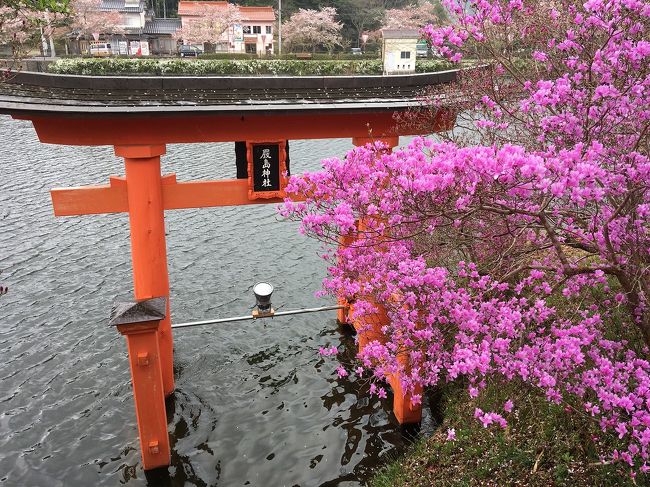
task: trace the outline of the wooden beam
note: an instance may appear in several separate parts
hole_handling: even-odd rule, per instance
[[[120,186],[102,185],[97,186],[62,188],[55,188],[50,191],[54,210],[55,216],[67,216],[91,214],[117,213],[128,212],[128,201],[126,185]]]
[[[232,179],[230,180],[182,182],[172,185],[163,186],[163,197],[165,210],[191,208],[247,205],[252,204],[280,203],[284,200],[280,198],[248,200],[248,179]]]
[[[14,118],[32,120],[40,141],[46,143],[74,145],[136,145],[207,142],[230,142],[238,140],[318,139],[362,137],[376,137],[424,134],[441,130],[448,117],[444,111],[417,125],[409,126],[397,126],[393,111],[368,112],[362,113],[326,113],[312,114],[284,113],[270,114],[254,112],[239,115],[209,114],[187,114],[174,116],[158,115],[123,117],[92,115],[87,116],[35,115],[15,115]]]
[[[248,200],[248,179],[238,179],[184,182],[176,183],[174,174],[163,177],[162,181],[163,201],[164,209],[169,210],[189,208],[200,208],[274,203],[282,203],[282,198]],[[111,185],[65,188],[58,188],[51,190],[51,194],[55,216],[73,216],[78,215],[128,212],[128,200],[126,184],[123,178],[111,177]]]

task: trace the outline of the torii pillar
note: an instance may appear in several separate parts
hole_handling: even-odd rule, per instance
[[[173,342],[170,315],[169,292],[169,281],[165,235],[164,211],[160,162],[160,156],[166,153],[165,145],[142,145],[140,146],[115,146],[115,155],[124,158],[128,201],[131,242],[132,267],[135,299],[141,301],[159,297],[166,297],[166,312],[157,329],[159,343],[164,395],[168,396],[174,391],[173,358]]]
[[[171,457],[169,436],[167,430],[167,423],[160,355],[159,328],[162,320],[167,316],[168,305],[166,297],[159,297],[133,303],[116,303],[112,310],[110,324],[116,327],[120,333],[126,337],[139,435],[144,468],[148,470],[169,465]]]
[[[251,199],[249,193],[249,179],[233,179],[209,181],[177,182],[174,174],[162,176],[160,158],[166,151],[165,144],[144,144],[140,145],[115,145],[115,155],[124,158],[126,177],[110,177],[110,185],[53,189],[51,193],[55,216],[64,216],[125,212],[129,214],[135,300],[134,308],[151,312],[151,302],[163,303],[164,311],[155,310],[159,314],[146,320],[128,321],[131,316],[120,317],[116,325],[127,341],[144,470],[149,470],[170,465],[170,451],[164,398],[174,392],[173,359],[173,341],[170,317],[169,286],[165,232],[164,211],[173,209],[279,203],[283,201],[279,194],[265,199]]]
[[[387,312],[385,307],[379,303],[375,303],[377,309],[373,315],[367,317],[365,322],[352,321],[349,316],[350,305],[345,299],[339,298],[338,303],[347,306],[339,310],[337,318],[339,323],[353,326],[358,334],[358,349],[360,353],[368,343],[374,340],[383,342],[386,338],[382,332],[382,327],[390,323]],[[397,420],[401,425],[419,423],[422,417],[422,403],[415,404],[412,400],[413,394],[405,391],[402,385],[398,374],[391,374],[386,378],[393,391],[393,412]],[[393,148],[399,145],[399,136],[391,137],[353,137],[353,144],[357,147],[380,142],[385,146],[387,152],[392,152]],[[410,364],[407,353],[402,353],[397,357],[401,370],[410,371]],[[352,237],[346,236],[341,238],[340,245],[344,246],[351,245],[353,241]],[[419,386],[414,390],[415,394],[421,395],[423,387]],[[360,231],[364,226],[363,221],[356,221],[357,227]]]

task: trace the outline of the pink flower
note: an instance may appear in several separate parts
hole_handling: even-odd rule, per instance
[[[328,348],[324,347],[320,347],[319,350],[319,354],[323,356],[329,356],[336,355],[338,354],[338,350],[336,346],[333,346]]]
[[[487,413],[489,414],[485,414],[479,418],[479,419],[482,424],[484,428],[486,428],[493,423],[493,419],[491,414]]]

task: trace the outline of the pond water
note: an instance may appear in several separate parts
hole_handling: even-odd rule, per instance
[[[109,175],[123,175],[123,164],[109,147],[71,147],[40,144],[30,123],[0,117],[0,283],[11,288],[0,303],[0,486],[47,486],[148,485],[141,464],[125,339],[106,324],[113,300],[131,300],[132,288],[128,219],[125,214],[54,218],[48,191],[52,187],[106,184]],[[365,381],[352,378],[337,379],[334,361],[319,358],[319,346],[338,345],[349,360],[355,349],[354,338],[336,324],[335,314],[331,312],[179,330],[174,334],[176,388],[168,414],[173,460],[167,485],[359,486],[379,467],[402,452],[409,441],[392,416],[390,402],[368,397]],[[275,286],[274,305],[287,309],[333,304],[313,296],[327,270],[318,255],[318,244],[299,235],[296,224],[279,220],[273,205],[169,211],[166,220],[173,323],[251,313],[253,283],[266,279]],[[179,180],[234,178],[234,144],[169,145],[163,160],[163,173],[176,172]],[[343,154],[352,146],[349,140],[291,142],[292,171],[317,170],[322,158]],[[431,422],[426,414],[424,428]]]

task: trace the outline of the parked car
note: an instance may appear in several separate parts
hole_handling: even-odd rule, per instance
[[[416,57],[419,58],[424,58],[428,57],[429,51],[429,47],[427,43],[425,42],[419,42],[416,46]]]
[[[181,45],[179,49],[179,53],[180,57],[195,57],[199,56],[202,52],[197,46],[189,45]]]
[[[89,49],[91,56],[101,57],[112,56],[112,51],[111,44],[103,42],[91,42]]]

